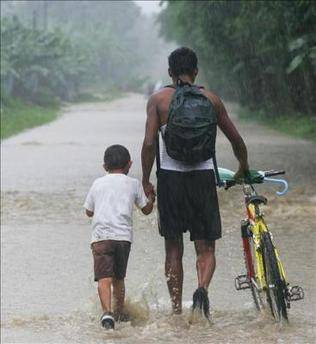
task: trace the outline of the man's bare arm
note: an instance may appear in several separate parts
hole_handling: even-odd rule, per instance
[[[218,125],[230,142],[232,146],[233,150],[235,156],[239,162],[239,169],[236,174],[236,177],[241,177],[249,168],[248,164],[247,149],[245,144],[242,138],[231,120],[228,115],[224,105],[220,99],[220,98],[211,93],[210,98],[215,106],[217,110],[218,116]]]
[[[153,191],[153,187],[149,181],[152,168],[155,159],[156,151],[156,139],[158,134],[159,124],[160,123],[157,110],[156,97],[154,94],[148,101],[147,106],[147,116],[145,134],[141,154],[143,175],[142,180],[144,190],[147,195]]]

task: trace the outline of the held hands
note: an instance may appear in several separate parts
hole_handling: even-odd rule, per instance
[[[153,203],[155,202],[155,195],[156,194],[152,193],[147,196],[150,202]]]
[[[150,202],[154,203],[155,202],[155,198],[156,194],[153,184],[149,182],[143,182],[143,187],[145,194],[148,198]]]

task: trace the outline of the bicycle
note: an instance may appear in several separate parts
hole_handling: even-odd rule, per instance
[[[304,299],[304,290],[299,286],[291,286],[287,281],[285,271],[271,233],[265,221],[264,216],[259,206],[267,204],[267,198],[263,196],[258,195],[253,185],[265,182],[277,183],[283,185],[283,191],[276,191],[279,196],[284,195],[288,189],[288,185],[286,180],[270,178],[273,176],[285,174],[285,171],[250,171],[249,176],[243,181],[239,182],[234,179],[234,172],[219,167],[219,173],[221,184],[226,190],[231,187],[237,184],[242,184],[246,209],[247,218],[241,222],[241,234],[245,264],[246,268],[246,274],[240,275],[235,278],[235,288],[238,290],[250,289],[256,307],[260,312],[268,305],[274,318],[279,322],[283,320],[288,321],[288,316],[287,311],[290,307],[290,302]],[[263,297],[264,293],[266,297],[266,303]]]

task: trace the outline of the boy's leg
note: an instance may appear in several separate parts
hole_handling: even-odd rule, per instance
[[[94,259],[94,267],[95,281],[98,281],[98,292],[103,311],[104,312],[111,312],[111,295],[112,277],[114,274],[114,245],[115,243],[111,240],[103,240],[105,241],[96,242],[92,244],[92,251]]]
[[[98,281],[98,292],[103,311],[104,313],[106,312],[107,313],[111,312],[111,292],[112,278],[103,278],[99,280]]]
[[[115,303],[114,306],[114,315],[117,321],[128,321],[128,316],[124,313],[125,291],[125,283],[124,279],[125,279],[128,261],[130,251],[131,243],[127,241],[117,241],[116,243],[115,258],[115,262],[113,282],[113,295]]]
[[[124,279],[119,279],[113,278],[113,287],[114,307],[114,313],[118,314],[122,314],[124,308],[125,294],[125,284]]]

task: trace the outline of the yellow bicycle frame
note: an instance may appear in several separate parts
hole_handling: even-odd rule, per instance
[[[269,231],[267,226],[265,223],[262,215],[257,215],[256,212],[255,205],[250,203],[247,207],[248,216],[250,221],[250,229],[253,236],[255,259],[254,265],[256,266],[255,270],[256,276],[255,276],[258,283],[258,287],[262,290],[266,289],[267,285],[266,284],[265,274],[263,262],[263,257],[262,246],[261,242],[262,234]],[[273,245],[278,264],[279,270],[282,280],[286,281],[286,277],[284,269],[277,250],[273,242]]]

